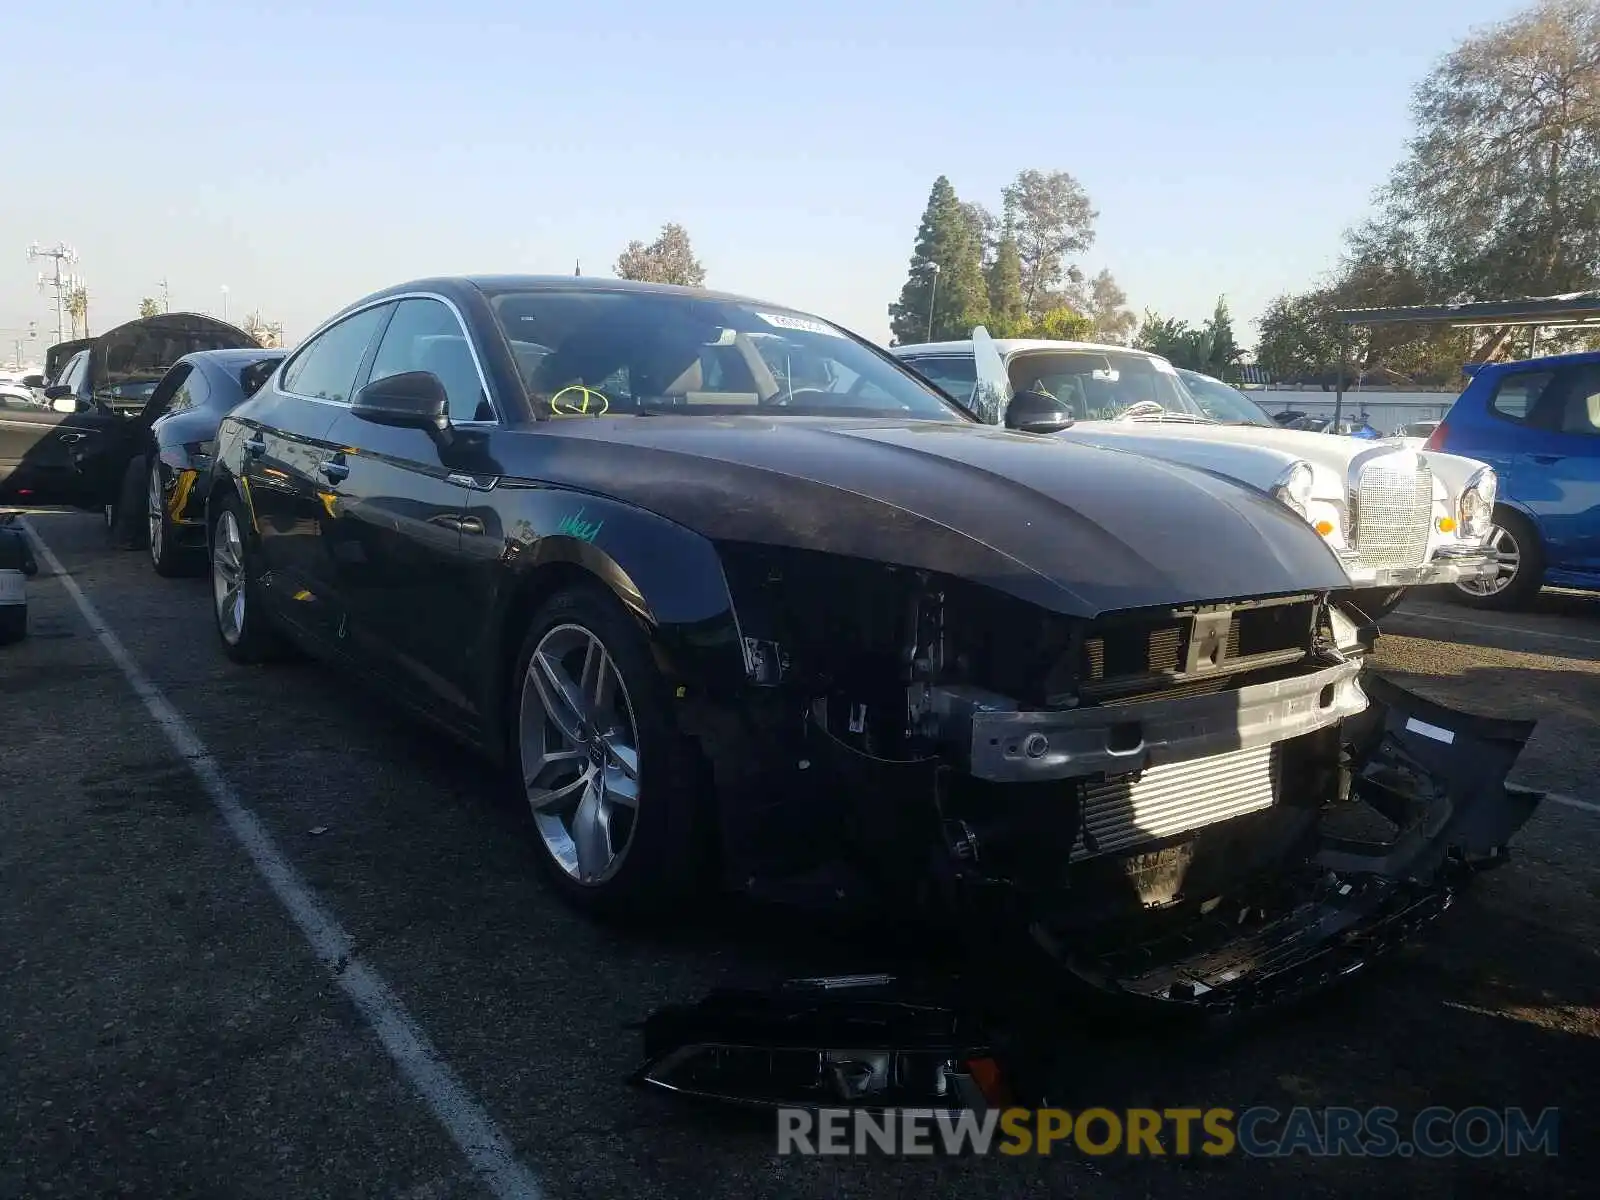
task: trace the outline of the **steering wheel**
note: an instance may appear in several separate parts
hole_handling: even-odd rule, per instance
[[[769,402],[769,406],[782,407],[804,403],[803,397],[820,397],[824,406],[828,404],[829,399],[837,395],[821,388],[811,387],[804,387],[781,393]]]
[[[1165,414],[1166,410],[1164,406],[1158,402],[1147,400],[1134,403],[1119,414],[1117,420],[1130,420],[1140,416]]]

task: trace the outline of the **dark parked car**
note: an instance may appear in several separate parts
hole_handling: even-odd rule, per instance
[[[1457,585],[1456,598],[1475,607],[1507,609],[1525,605],[1546,585],[1600,591],[1600,353],[1591,352],[1474,367],[1471,381],[1427,439],[1427,447],[1479,459],[1494,466],[1500,481],[1490,542],[1501,559],[1498,577]]]
[[[108,525],[117,544],[125,548],[147,547],[156,571],[166,576],[185,573],[206,566],[204,517],[216,431],[223,417],[260,388],[285,356],[285,350],[256,348],[202,351],[182,356],[153,387],[138,418],[129,423],[119,449],[124,462],[118,496],[108,507]]]
[[[130,437],[149,427],[144,412],[157,382],[180,356],[200,350],[244,347],[260,350],[258,342],[243,330],[201,314],[168,313],[129,322],[94,338],[54,345],[46,353],[46,409],[0,397],[0,497],[33,503],[58,503],[105,510],[108,522],[121,485]]]
[[[216,621],[225,653],[242,662],[267,658],[286,640],[339,664],[505,763],[531,813],[555,885],[578,904],[645,910],[714,879],[767,897],[935,911],[957,925],[991,912],[1034,923],[1063,960],[1209,920],[1219,896],[1250,900],[1228,939],[1299,939],[1281,954],[1108,967],[1115,986],[1168,995],[1187,971],[1234,995],[1225,964],[1307,962],[1335,930],[1341,942],[1447,893],[1446,861],[1494,853],[1532,808],[1506,796],[1503,763],[1474,757],[1485,727],[1514,755],[1527,726],[1473,720],[1389,689],[1370,704],[1358,677],[1374,630],[1342,607],[1347,575],[1315,530],[1284,504],[1203,471],[1032,434],[1023,404],[1010,429],[981,426],[886,353],[818,317],[730,295],[607,280],[493,277],[412,282],[359,300],[315,332],[219,429],[208,515]],[[1384,810],[1409,827],[1405,804],[1439,818],[1396,846],[1320,839],[1317,823],[1352,772],[1358,797],[1381,767]],[[1451,746],[1393,733],[1410,713],[1448,735]]]

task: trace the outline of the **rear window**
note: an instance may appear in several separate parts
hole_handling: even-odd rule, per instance
[[[1553,378],[1553,373],[1548,371],[1519,372],[1506,375],[1499,381],[1496,392],[1490,403],[1492,411],[1502,417],[1519,422],[1526,421]]]
[[[258,392],[283,360],[283,356],[279,355],[249,363],[241,368],[238,376],[243,397],[248,398]]]

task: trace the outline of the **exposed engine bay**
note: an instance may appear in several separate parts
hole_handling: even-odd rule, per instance
[[[723,547],[751,687],[735,718],[704,716],[696,729],[716,771],[723,851],[733,885],[770,900],[912,911],[946,931],[987,981],[981,997],[966,991],[960,970],[916,983],[890,976],[798,982],[767,993],[719,994],[694,1007],[661,1011],[646,1025],[646,1084],[751,1103],[980,1105],[1018,1006],[995,997],[1076,997],[1152,1009],[1234,1011],[1289,1000],[1352,973],[1443,912],[1470,872],[1498,862],[1541,798],[1504,783],[1534,725],[1459,713],[1407,692],[1364,668],[1378,629],[1341,593],[1295,594],[1077,618],[1050,613],[973,583],[829,556]],[[760,763],[793,763],[775,778]],[[996,989],[997,971],[1018,984]]]

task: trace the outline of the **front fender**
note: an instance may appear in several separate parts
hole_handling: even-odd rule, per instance
[[[717,550],[707,538],[659,515],[622,502],[571,490],[503,482],[490,493],[474,496],[465,515],[483,525],[483,536],[472,538],[497,578],[493,588],[494,638],[483,648],[490,665],[501,664],[512,654],[528,611],[575,569],[605,584],[650,630],[662,665],[673,683],[733,687],[744,679],[743,654],[732,599]]]

